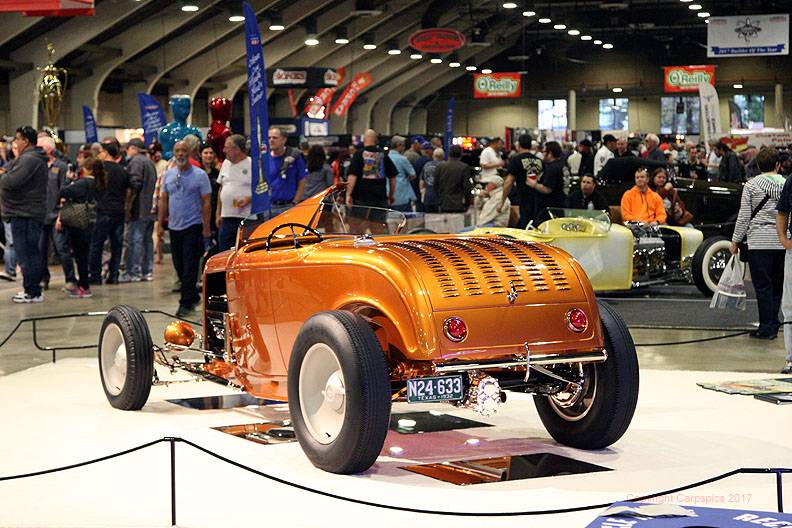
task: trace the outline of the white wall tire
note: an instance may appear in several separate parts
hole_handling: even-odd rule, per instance
[[[716,236],[707,239],[698,247],[694,255],[692,266],[692,274],[694,283],[701,293],[706,296],[711,297],[717,290],[717,286],[721,276],[731,255],[730,250],[731,241],[725,237],[721,236]]]

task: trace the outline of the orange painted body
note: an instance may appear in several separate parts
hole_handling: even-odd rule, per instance
[[[314,236],[300,237],[303,247],[295,249],[291,238],[278,240],[268,252],[264,240],[275,227],[290,222],[316,226],[309,207],[297,207],[255,228],[249,242],[238,250],[223,253],[208,260],[204,274],[225,272],[231,344],[236,360],[233,369],[214,368],[228,372],[226,377],[258,397],[285,400],[287,372],[292,347],[304,321],[319,311],[342,309],[354,310],[370,320],[393,371],[397,363],[408,363],[426,373],[437,362],[520,357],[528,344],[532,354],[584,352],[603,349],[603,339],[594,292],[579,264],[566,253],[550,246],[493,236],[470,237],[455,235],[377,236],[371,245],[356,246],[353,236],[330,235],[319,244]],[[464,319],[469,333],[462,343],[451,342],[443,333],[443,322],[452,315]],[[566,313],[573,308],[584,309],[590,322],[586,330],[576,334],[567,324]],[[512,288],[518,295],[512,304],[507,296]],[[318,207],[325,193],[312,198]]]

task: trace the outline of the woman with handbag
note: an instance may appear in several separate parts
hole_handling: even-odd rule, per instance
[[[776,206],[785,182],[784,178],[777,174],[778,154],[774,148],[763,148],[756,157],[761,174],[748,181],[743,188],[741,204],[732,239],[730,250],[733,255],[737,254],[739,246],[747,239],[747,251],[741,250],[741,253],[747,252],[747,259],[754,288],[756,292],[759,317],[759,328],[749,334],[752,338],[771,340],[776,338],[780,325],[778,317],[783,289],[785,252],[776,233]],[[746,260],[742,254],[740,260]]]
[[[667,224],[675,226],[688,226],[693,218],[693,214],[687,211],[684,203],[679,197],[678,191],[674,187],[672,183],[668,180],[666,169],[662,167],[658,167],[653,171],[649,186],[663,199],[664,207],[667,213]]]
[[[92,233],[96,218],[96,194],[106,187],[106,177],[102,161],[95,158],[90,158],[85,161],[80,178],[61,188],[60,195],[63,203],[55,225],[58,231],[64,230],[71,246],[76,261],[78,273],[78,286],[68,291],[70,298],[88,298],[92,296],[90,284],[89,257]]]

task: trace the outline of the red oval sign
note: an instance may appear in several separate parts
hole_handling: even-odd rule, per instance
[[[465,38],[463,34],[457,30],[448,28],[430,28],[421,30],[413,34],[409,39],[409,45],[416,50],[427,53],[447,53],[461,48],[465,43]]]

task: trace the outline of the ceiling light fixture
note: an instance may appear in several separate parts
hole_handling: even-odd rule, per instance
[[[598,39],[596,40],[595,40],[592,42],[596,45],[601,45],[602,43],[602,41]]]
[[[348,32],[346,27],[340,27],[336,29],[335,44],[349,44]]]
[[[531,10],[527,10],[522,12],[522,16],[527,17],[532,17],[536,15],[536,12]]]
[[[699,4],[691,4],[687,7],[691,10],[695,10],[694,11],[703,9],[701,8],[703,7]]]
[[[734,89],[743,89],[743,84],[739,83],[735,83],[733,86]]]
[[[576,29],[572,29],[568,31],[568,34],[572,36],[576,36],[580,35],[580,31]]]
[[[390,55],[397,55],[401,54],[401,49],[399,48],[398,41],[394,39],[392,39],[388,41],[387,46],[387,53]]]
[[[711,16],[709,12],[703,11],[698,13],[697,12],[697,16],[701,18],[707,18]]]
[[[305,20],[305,24],[306,38],[304,42],[308,46],[315,46],[319,44],[319,41],[317,37],[317,23],[315,18],[310,17]]]
[[[410,59],[417,60],[419,60],[423,58],[422,54],[418,53],[413,53],[410,55]]]
[[[580,38],[581,40],[586,41],[590,41],[594,38],[590,35],[582,35]]]
[[[549,18],[545,17],[538,19],[538,22],[544,24],[548,24],[552,22],[553,21]]]
[[[186,12],[195,12],[199,10],[199,6],[192,2],[184,1],[181,6],[181,11]]]
[[[613,89],[612,87],[612,92],[615,93],[622,93],[623,91],[624,90],[620,87],[614,87]]]
[[[450,57],[449,58],[449,67],[453,68],[457,68],[461,66],[458,56],[456,53],[452,53]]]
[[[602,45],[603,49],[607,49],[609,50],[614,48],[613,44],[607,43],[606,43]]]
[[[694,1],[692,0],[679,0],[683,3],[688,3]]]
[[[374,42],[374,36],[372,33],[368,33],[363,36],[363,49],[368,50],[373,50],[377,48],[376,44]]]
[[[492,72],[493,71],[489,68],[483,68],[481,71],[482,74],[491,74]]]
[[[514,9],[517,7],[517,3],[513,2],[504,2],[501,6],[505,9]]]
[[[234,13],[229,16],[228,21],[234,23],[244,22],[245,18],[243,15]]]
[[[476,66],[472,64],[469,64],[464,68],[468,71],[476,71],[477,69],[477,67]]]
[[[565,30],[567,26],[564,24],[556,24],[552,27],[556,30]]]
[[[279,13],[275,12],[271,12],[267,15],[270,21],[269,30],[274,31],[281,31],[285,29],[282,17]]]
[[[430,59],[430,62],[433,64],[440,64],[444,61],[440,58],[438,57],[434,57]]]

